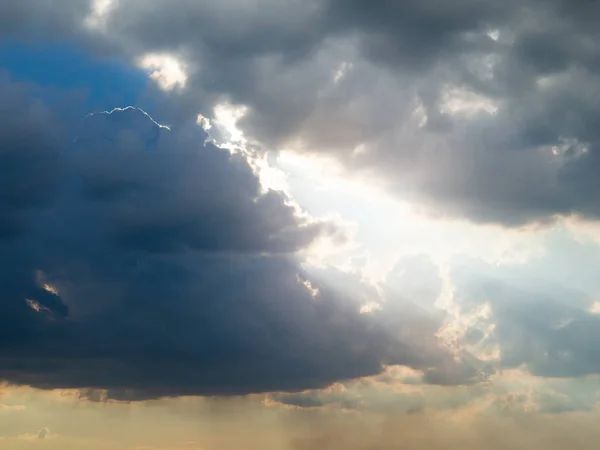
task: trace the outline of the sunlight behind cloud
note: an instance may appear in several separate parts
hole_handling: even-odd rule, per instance
[[[363,252],[367,249],[371,256],[365,269],[371,278],[380,280],[401,255],[425,253],[441,264],[456,255],[465,254],[476,256],[496,263],[523,260],[538,251],[541,234],[535,228],[512,230],[494,226],[478,226],[459,220],[432,219],[420,213],[417,205],[412,205],[386,193],[383,186],[378,185],[375,179],[348,174],[339,164],[329,158],[303,155],[290,151],[280,152],[273,165],[285,173],[290,192],[310,213],[324,215],[336,212],[346,219],[355,223],[357,228],[354,239],[353,252]],[[330,263],[345,265],[336,254],[336,259],[329,260]],[[346,258],[354,258],[357,254],[347,253]]]
[[[247,112],[247,107],[242,105],[234,105],[227,103],[219,103],[214,108],[214,117],[213,124],[224,134],[224,138],[231,143],[244,145],[246,142],[243,131],[238,126],[238,122]]]
[[[498,105],[490,99],[483,96],[455,86],[448,86],[444,91],[442,97],[442,102],[440,106],[440,112],[448,114],[471,116],[482,112],[490,114],[495,114],[498,110]]]
[[[186,85],[187,77],[183,63],[173,56],[168,54],[157,54],[151,53],[138,58],[137,64],[142,68],[151,71],[149,77],[162,89],[166,91],[172,90],[178,88],[182,88]]]

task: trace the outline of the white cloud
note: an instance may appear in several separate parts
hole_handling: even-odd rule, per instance
[[[161,89],[167,91],[185,87],[187,79],[187,75],[185,69],[185,65],[174,56],[167,54],[162,54],[150,53],[138,58],[137,62],[140,68],[152,71],[149,76]]]

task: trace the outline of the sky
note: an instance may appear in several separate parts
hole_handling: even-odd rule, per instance
[[[10,450],[288,450],[595,449],[600,439],[600,215],[600,58],[597,2],[567,0],[395,0],[22,0],[0,2],[0,448]]]

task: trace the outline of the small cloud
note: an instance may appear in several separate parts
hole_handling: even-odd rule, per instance
[[[50,432],[49,428],[43,427],[35,433],[28,433],[17,436],[19,440],[25,440],[29,441],[44,440],[54,438],[58,435]]]
[[[0,404],[0,413],[5,412],[22,411],[26,409],[27,408],[23,405],[10,405]]]
[[[163,90],[168,91],[178,87],[184,87],[187,80],[187,76],[184,65],[174,56],[166,54],[148,54],[138,59],[138,64],[142,69],[151,70],[150,77]]]
[[[49,429],[45,427],[38,431],[37,436],[38,439],[45,439],[49,433]]]
[[[600,302],[596,301],[597,302],[594,302],[590,308],[589,312],[594,315],[600,315]]]

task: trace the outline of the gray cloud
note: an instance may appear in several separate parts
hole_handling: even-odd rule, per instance
[[[564,214],[598,216],[595,179],[597,128],[597,31],[591,24],[599,11],[594,2],[504,2],[457,0],[450,2],[430,0],[416,4],[408,2],[318,1],[278,4],[266,0],[249,9],[229,0],[216,5],[205,2],[154,2],[122,2],[108,19],[107,37],[131,55],[153,52],[171,52],[186,61],[190,76],[185,94],[173,94],[173,111],[186,116],[224,99],[250,106],[242,124],[249,135],[272,147],[291,141],[308,151],[333,152],[353,170],[373,170],[384,175],[389,188],[433,212],[514,225]],[[467,102],[485,101],[497,108],[495,114],[473,110],[466,113]]]
[[[92,2],[88,0],[52,0],[42,3],[31,0],[25,0],[20,2],[4,2],[0,7],[0,37],[4,36],[15,37],[22,39],[45,40],[49,38],[70,37],[77,35],[81,36],[83,23],[82,19],[92,11]]]

